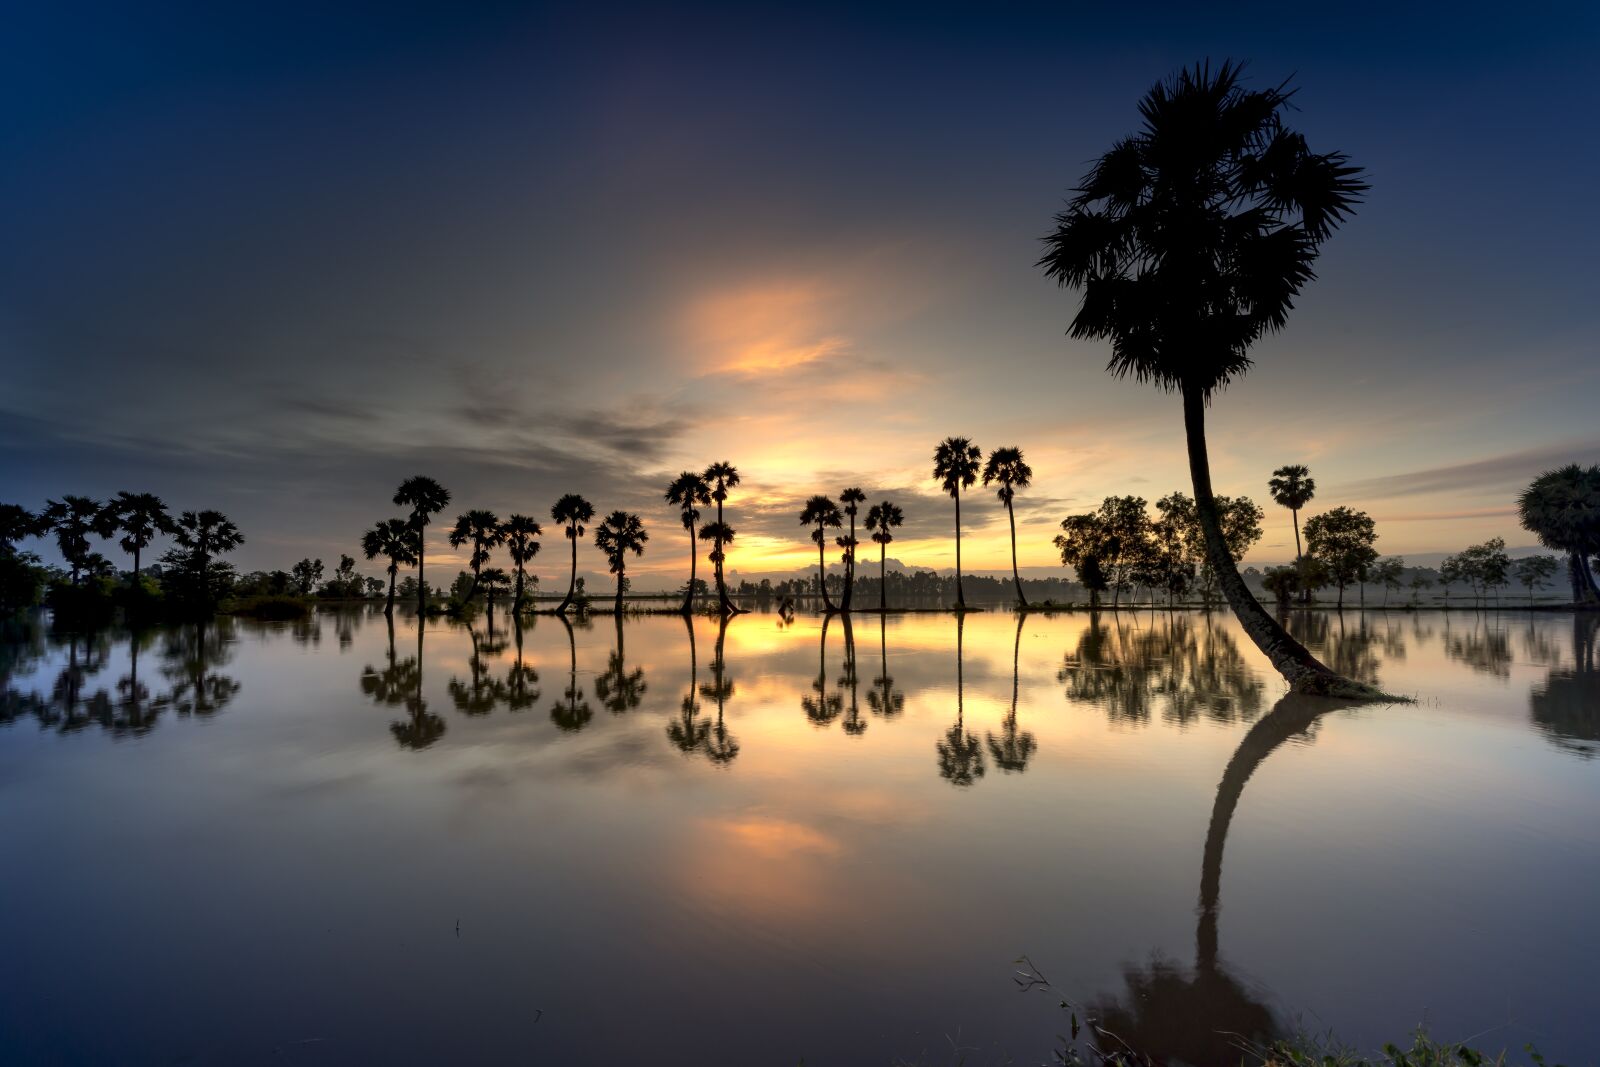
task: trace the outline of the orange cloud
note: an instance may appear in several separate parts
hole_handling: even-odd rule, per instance
[[[689,344],[706,355],[709,370],[753,375],[780,373],[843,354],[850,347],[845,337],[820,326],[830,318],[827,307],[836,297],[818,283],[801,281],[757,285],[716,293],[693,304],[686,319]]]

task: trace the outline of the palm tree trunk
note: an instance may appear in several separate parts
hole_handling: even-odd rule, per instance
[[[1021,584],[1017,560],[1015,522],[1013,505],[1011,501],[1007,500],[1008,519],[1010,525],[1011,547],[1014,580],[1019,605],[1025,608],[1028,606]]]
[[[854,560],[856,548],[855,539],[855,517],[853,513],[850,517],[849,548],[849,557],[846,562],[845,583],[842,597],[841,610],[847,614],[851,609],[853,594],[853,578]]]
[[[692,612],[694,599],[697,562],[696,540],[694,527],[691,523],[688,528],[691,544],[691,568],[688,586],[684,600],[680,610],[682,614],[688,615]]]
[[[576,569],[576,553],[577,539],[575,526],[569,525],[567,533],[571,542],[571,567],[568,590],[562,601],[556,610],[557,614],[565,614],[573,600],[575,591]]]
[[[427,588],[425,580],[425,527],[418,526],[417,552],[418,564],[418,611],[419,619],[426,615],[426,608]]]
[[[617,616],[620,636],[620,621],[623,608],[623,597],[625,581],[625,568],[620,566],[617,573],[617,584],[615,602],[615,614]]]
[[[725,556],[725,547],[722,541],[718,540],[716,544],[717,558],[715,572],[719,598],[719,611],[724,617],[734,614],[736,610],[729,597],[724,576]],[[723,500],[719,498],[717,502],[717,520],[720,528],[723,523]]]
[[[392,629],[392,622],[396,589],[397,567],[392,563],[389,569],[389,575],[390,579],[388,595],[386,603],[385,614],[389,619]]]
[[[828,594],[826,587],[825,554],[825,537],[823,525],[819,524],[818,529],[819,564],[819,585],[826,612],[831,613],[836,610]]]
[[[132,577],[133,585],[137,590],[139,586],[140,562],[140,547],[136,541],[133,551],[133,573]]]
[[[1208,562],[1243,630],[1290,684],[1292,690],[1305,693],[1354,695],[1367,690],[1326,667],[1284,629],[1258,602],[1245,585],[1227,549],[1211,485],[1205,431],[1205,398],[1197,388],[1184,388],[1183,399],[1187,445],[1197,512],[1204,536]]]
[[[880,613],[886,613],[887,608],[886,595],[886,543],[880,542]]]
[[[955,569],[957,601],[957,609],[964,609],[965,605],[961,576],[961,531],[960,508],[960,491],[959,484],[957,484],[955,496],[955,506],[956,560]]]
[[[524,574],[522,566],[519,562],[516,566],[516,581],[512,613],[514,618],[520,615],[524,597]]]

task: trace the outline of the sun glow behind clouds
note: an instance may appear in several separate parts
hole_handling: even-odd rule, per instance
[[[755,376],[785,372],[847,353],[849,344],[846,338],[825,328],[827,304],[835,297],[820,282],[802,281],[765,283],[714,293],[696,302],[689,310],[686,323],[689,344],[702,355],[704,370]]]

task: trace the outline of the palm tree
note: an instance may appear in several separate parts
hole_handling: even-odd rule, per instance
[[[701,517],[700,507],[711,504],[711,489],[704,475],[688,471],[684,471],[668,485],[665,494],[665,501],[680,508],[682,525],[689,535],[691,546],[691,570],[681,610],[685,615],[692,612],[695,594],[697,554],[696,541],[696,525]]]
[[[985,488],[998,481],[997,496],[1007,509],[1010,527],[1011,549],[1014,579],[1019,605],[1026,609],[1027,604],[1021,585],[1017,562],[1015,522],[1013,503],[1016,489],[1029,487],[1031,481],[1032,469],[1025,461],[1021,449],[1016,447],[1004,447],[991,451],[983,471],[982,478]]]
[[[715,524],[716,535],[707,539],[704,531],[701,538],[711,540],[714,546],[711,558],[714,563],[719,597],[719,609],[724,616],[739,612],[732,603],[727,593],[724,572],[726,545],[733,542],[735,530],[724,522],[724,505],[730,490],[740,484],[740,476],[736,468],[728,461],[719,461],[708,466],[702,478],[711,485],[711,498],[716,503],[717,516]]]
[[[842,611],[848,613],[851,609],[853,594],[853,581],[855,560],[858,543],[856,536],[856,519],[858,512],[858,505],[864,502],[867,496],[858,487],[849,487],[842,492],[839,499],[843,507],[843,513],[849,518],[849,534],[845,537],[838,539],[839,547],[843,548],[842,559],[846,567],[841,607]]]
[[[501,528],[514,570],[514,600],[512,610],[514,616],[521,612],[525,597],[526,567],[541,550],[541,543],[536,539],[542,535],[541,523],[519,514],[512,514]]]
[[[565,494],[552,508],[551,515],[555,521],[564,525],[566,537],[571,541],[571,574],[568,591],[556,610],[556,614],[565,614],[573,599],[576,586],[576,553],[578,540],[586,534],[584,524],[592,520],[595,513],[592,504],[578,494]]]
[[[700,685],[700,694],[707,699],[714,700],[717,707],[717,716],[703,750],[710,761],[719,765],[726,765],[739,755],[741,748],[740,743],[729,731],[724,722],[725,702],[736,694],[736,687],[733,681],[727,677],[725,655],[725,640],[730,617],[725,614],[721,619],[711,667],[713,683]]]
[[[997,767],[1006,772],[1023,772],[1037,747],[1036,739],[1031,732],[1019,730],[1017,720],[1019,681],[1020,640],[1026,615],[1018,613],[1014,642],[1013,665],[1013,689],[1009,714],[1004,721],[1002,734],[998,737],[991,732],[986,735],[989,752]]]
[[[670,723],[666,731],[670,742],[686,755],[702,748],[709,738],[709,724],[698,721],[696,717],[701,707],[698,701],[697,670],[697,658],[693,620],[686,614],[684,620],[688,637],[690,658],[690,673],[688,690],[680,705],[680,718]]]
[[[627,553],[631,551],[635,556],[641,556],[649,536],[639,516],[618,509],[610,514],[595,531],[595,544],[607,557],[610,572],[617,576],[615,611],[620,618],[623,608],[623,596],[626,585],[625,569]]]
[[[828,691],[826,664],[826,651],[828,630],[832,620],[832,614],[824,615],[819,636],[819,672],[810,689],[815,695],[802,696],[801,707],[812,725],[822,727],[828,726],[842,711],[842,697]]]
[[[1568,553],[1570,582],[1575,603],[1592,604],[1600,600],[1600,592],[1590,559],[1600,552],[1600,465],[1583,468],[1574,463],[1539,475],[1518,498],[1522,527],[1536,534],[1545,547]]]
[[[964,615],[957,613],[957,720],[936,745],[941,776],[961,787],[969,786],[985,774],[983,749],[976,737],[964,729],[964,715],[963,638]]]
[[[416,549],[418,573],[418,614],[426,614],[427,596],[427,584],[425,578],[425,529],[434,514],[441,512],[449,504],[450,494],[434,479],[423,476],[415,476],[402,482],[395,494],[393,501],[395,505],[410,508],[410,522],[416,533]]]
[[[362,540],[362,549],[368,561],[383,555],[388,558],[389,587],[385,611],[385,616],[393,617],[397,574],[400,566],[417,564],[419,557],[417,531],[407,520],[392,518],[380,522],[364,534]]]
[[[868,702],[874,714],[887,718],[897,717],[903,710],[905,695],[896,688],[894,679],[889,673],[887,667],[886,638],[887,614],[880,614],[880,673],[873,681],[873,689],[868,692]]]
[[[1242,626],[1298,693],[1355,693],[1357,687],[1319,662],[1253,598],[1227,549],[1211,484],[1204,429],[1205,410],[1213,394],[1248,369],[1250,344],[1285,325],[1294,298],[1311,278],[1320,246],[1353,209],[1368,186],[1342,153],[1314,154],[1283,119],[1291,91],[1284,87],[1249,92],[1240,86],[1238,65],[1226,62],[1214,72],[1208,64],[1185,70],[1149,91],[1140,103],[1143,129],[1118,143],[1093,166],[1049,236],[1039,265],[1064,287],[1083,288],[1083,302],[1068,332],[1076,339],[1109,339],[1113,348],[1108,370],[1181,394],[1195,501],[1209,562]]]
[[[37,516],[16,504],[0,504],[0,558],[10,558],[15,552],[15,543],[28,537],[41,536],[48,531],[49,525],[43,516]]]
[[[68,564],[71,584],[77,585],[81,574],[90,562],[90,536],[111,537],[114,531],[108,518],[98,501],[84,496],[65,495],[59,500],[49,500],[40,517],[44,527],[53,532],[62,558]]]
[[[142,550],[149,546],[157,533],[171,534],[176,530],[165,503],[155,494],[122,491],[105,505],[106,526],[124,534],[119,545],[133,556],[132,584],[137,587],[139,583]]]
[[[592,719],[593,713],[578,682],[576,663],[575,638],[571,623],[562,613],[561,618],[569,639],[569,682],[563,694],[566,700],[565,704],[558,702],[552,706],[550,715],[553,723],[563,732],[578,732]],[[587,616],[580,616],[580,622],[586,621]]]
[[[865,523],[866,527],[871,533],[871,539],[880,545],[880,612],[886,612],[886,545],[894,540],[893,529],[902,525],[904,520],[903,512],[898,506],[888,501],[881,501],[869,508]]]
[[[982,452],[966,438],[950,437],[939,444],[935,451],[933,477],[941,481],[941,485],[955,501],[956,533],[956,585],[958,610],[965,608],[961,576],[960,489],[971,487],[977,479]]]
[[[470,542],[472,547],[468,562],[474,577],[464,599],[469,602],[474,598],[480,583],[482,567],[491,557],[492,549],[504,545],[505,535],[497,515],[485,509],[475,509],[459,515],[449,537],[451,547],[460,547]]]
[[[826,582],[825,546],[827,541],[826,528],[839,528],[842,524],[842,515],[836,503],[829,497],[818,494],[809,498],[799,515],[799,523],[804,526],[816,525],[810,537],[818,547],[819,557],[819,586],[826,611],[831,613],[836,610],[828,594]]]
[[[198,594],[206,599],[217,599],[225,585],[226,565],[213,566],[213,557],[231,551],[244,543],[244,538],[238,527],[221,512],[207,509],[197,512],[185,510],[177,521],[173,536],[178,546],[163,557],[163,561],[181,569]]]
[[[1293,464],[1275,469],[1268,484],[1270,496],[1277,504],[1291,510],[1296,544],[1296,555],[1297,565],[1303,556],[1297,512],[1314,498],[1316,485],[1306,465]]]

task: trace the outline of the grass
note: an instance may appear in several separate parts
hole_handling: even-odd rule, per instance
[[[304,598],[288,595],[264,595],[225,602],[220,609],[221,614],[244,616],[262,620],[290,620],[305,617],[311,613],[311,602]]]

